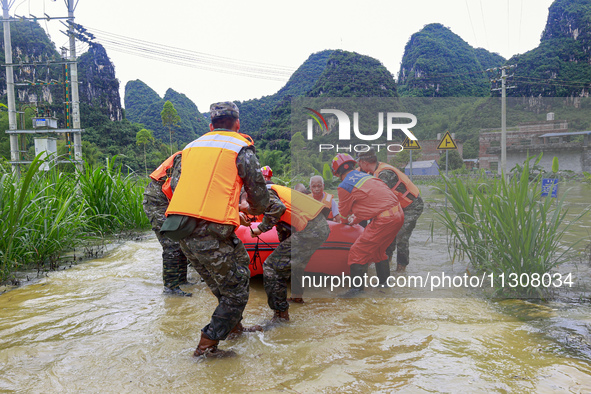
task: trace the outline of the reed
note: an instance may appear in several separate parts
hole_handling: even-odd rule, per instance
[[[111,234],[130,229],[148,229],[149,223],[142,209],[142,197],[144,186],[133,174],[123,175],[121,165],[115,165],[116,157],[112,160],[108,160],[106,166],[91,167],[87,163],[83,172],[79,175],[78,182],[81,195],[88,209],[88,231],[104,234]]]
[[[127,230],[146,229],[150,227],[142,208],[142,196],[145,182],[131,174],[124,176],[121,171],[121,166],[92,167],[86,166],[84,172],[78,174],[59,172],[58,168],[54,167],[48,171],[39,171],[44,161],[37,156],[20,179],[8,171],[0,175],[0,281],[6,280],[13,272],[23,269],[54,269],[61,255],[96,234],[105,235]]]
[[[77,206],[74,196],[68,192],[72,188],[73,182],[65,176],[40,172],[39,167],[44,162],[37,157],[29,167],[23,177],[19,179],[8,173],[2,175],[0,183],[0,215],[3,219],[0,224],[0,230],[3,235],[0,239],[0,257],[2,262],[0,275],[3,281],[13,271],[36,264],[40,267],[49,264],[51,269],[61,252],[72,247],[84,222],[84,212],[82,206]]]
[[[448,230],[450,251],[455,257],[464,255],[476,269],[486,273],[505,274],[506,278],[510,273],[530,275],[536,273],[540,276],[551,271],[570,257],[568,253],[574,245],[566,247],[561,244],[562,237],[574,221],[567,223],[564,219],[567,213],[564,200],[566,193],[556,200],[549,197],[541,197],[541,175],[531,177],[528,157],[520,174],[509,179],[504,178],[482,182],[468,186],[460,179],[443,178],[448,188],[448,199],[450,206],[438,213],[439,218]],[[512,289],[498,288],[497,295],[544,296],[544,286],[534,286],[530,284],[524,287],[519,286]]]

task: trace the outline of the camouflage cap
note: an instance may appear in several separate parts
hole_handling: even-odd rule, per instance
[[[224,116],[230,116],[235,118],[239,118],[239,110],[235,103],[230,101],[225,102],[220,102],[211,104],[210,109],[211,119],[213,119]]]
[[[357,160],[360,161],[358,160],[368,161],[377,160],[377,156],[375,151],[374,148],[369,148],[369,150],[364,152],[359,152],[357,156]]]

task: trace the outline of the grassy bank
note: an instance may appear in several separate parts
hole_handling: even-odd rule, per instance
[[[44,162],[37,157],[19,178],[8,172],[0,174],[0,243],[0,281],[7,280],[16,270],[35,269],[53,269],[63,253],[74,248],[83,241],[128,230],[150,228],[142,208],[142,194],[146,181],[131,174],[124,175],[121,167],[110,163],[92,168],[86,165],[83,171],[71,173],[61,172],[55,167],[46,172],[39,169]]]

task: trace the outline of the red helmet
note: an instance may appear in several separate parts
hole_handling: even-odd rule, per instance
[[[338,153],[333,159],[331,165],[331,169],[334,175],[338,176],[340,170],[346,170],[353,169],[357,163],[353,157],[348,154]]]
[[[273,174],[273,172],[270,166],[264,166],[260,169],[261,171],[263,176],[266,181],[270,180]]]

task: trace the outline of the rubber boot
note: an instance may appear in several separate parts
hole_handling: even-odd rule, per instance
[[[287,300],[288,302],[293,303],[298,303],[303,304],[304,302],[303,298],[299,297],[289,297]]]
[[[271,320],[271,324],[274,324],[282,322],[287,322],[290,320],[288,310],[282,311],[275,310],[273,318]]]
[[[346,292],[339,297],[344,298],[352,298],[356,297],[360,295],[364,292],[363,276],[367,271],[367,266],[360,264],[352,264],[350,267],[351,284],[351,288]],[[354,286],[355,278],[361,278],[361,282],[362,282],[360,286]],[[359,280],[355,281],[359,283]]]
[[[230,350],[224,350],[218,349],[219,340],[213,340],[207,337],[202,331],[200,341],[193,355],[194,357],[198,357],[203,356],[207,358],[221,358],[237,356],[235,352]]]
[[[387,280],[390,275],[390,267],[389,260],[384,260],[377,263],[375,263],[375,268],[377,276],[379,280],[379,284],[383,287],[386,286]]]
[[[192,293],[181,290],[180,287],[171,288],[165,286],[163,292],[163,294],[180,296],[191,297],[192,295]]]
[[[399,273],[404,273],[406,270],[406,265],[398,264],[397,265],[396,272]]]

